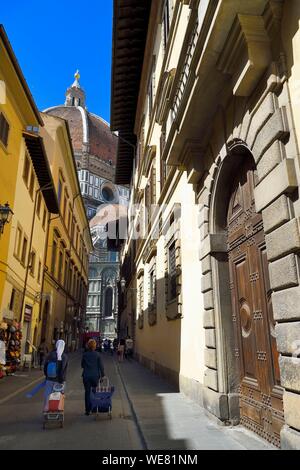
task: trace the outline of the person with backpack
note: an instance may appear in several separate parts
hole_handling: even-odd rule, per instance
[[[45,401],[52,391],[54,383],[64,384],[66,380],[66,376],[68,363],[68,358],[64,351],[65,347],[65,342],[62,340],[58,340],[56,343],[56,348],[51,352],[47,355],[44,365],[44,374],[46,378],[45,393]]]

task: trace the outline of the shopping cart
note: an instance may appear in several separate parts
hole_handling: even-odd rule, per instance
[[[109,418],[112,419],[112,396],[114,392],[114,386],[111,386],[108,378],[105,377],[101,380],[96,388],[92,388],[90,394],[90,399],[92,411],[95,415],[95,419],[97,420],[100,413],[108,413]]]
[[[54,424],[59,425],[62,429],[64,425],[64,410],[65,392],[65,388],[63,384],[53,382],[53,385],[49,395],[48,395],[44,409],[43,414],[44,419],[43,423],[43,427],[45,430],[48,424]]]

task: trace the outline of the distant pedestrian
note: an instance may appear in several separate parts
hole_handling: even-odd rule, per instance
[[[125,339],[121,338],[119,342],[117,351],[118,357],[119,362],[123,362],[124,358],[125,348]]]
[[[90,395],[92,387],[97,387],[99,380],[105,376],[104,369],[100,354],[96,350],[97,345],[95,340],[90,339],[87,344],[88,350],[83,354],[82,359],[81,366],[83,370],[82,374],[85,391],[85,415],[90,415],[91,411]]]
[[[125,344],[125,352],[126,358],[132,358],[133,354],[133,341],[129,335],[126,339]]]
[[[49,352],[48,347],[47,347],[45,339],[42,339],[42,340],[38,349],[38,357],[40,369],[41,371],[44,363],[45,358]]]

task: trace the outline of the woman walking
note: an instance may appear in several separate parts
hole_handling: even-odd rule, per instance
[[[65,342],[62,340],[58,340],[56,343],[56,349],[49,353],[45,361],[44,366],[44,374],[46,378],[45,395],[45,404],[47,401],[48,397],[52,391],[54,383],[65,384],[68,362],[68,358],[64,351],[65,349]]]
[[[83,354],[82,359],[81,366],[83,370],[82,374],[85,391],[85,415],[89,416],[91,412],[90,393],[92,387],[97,387],[99,380],[105,376],[104,369],[100,354],[96,350],[97,345],[95,340],[90,339],[87,344],[87,351]]]

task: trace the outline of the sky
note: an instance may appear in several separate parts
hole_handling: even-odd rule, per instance
[[[66,90],[74,81],[74,74],[78,68],[81,76],[80,83],[87,95],[87,106],[89,111],[99,115],[109,122],[110,118],[110,88],[112,44],[112,18],[113,0],[12,0],[5,2],[1,0],[0,21],[5,29],[38,108],[42,110],[55,105],[64,104]]]

